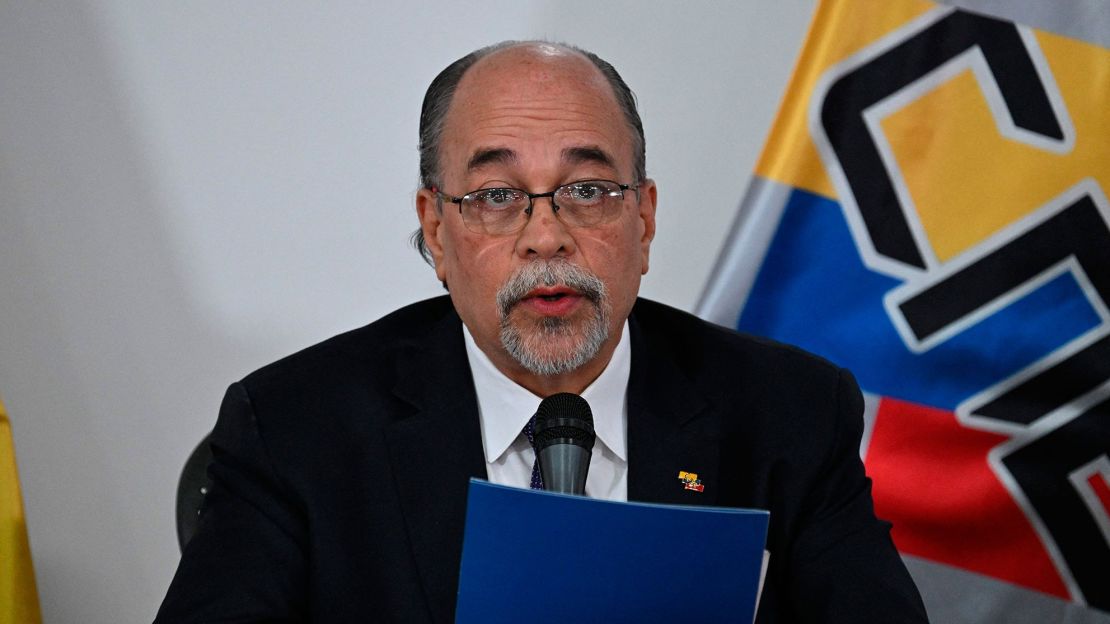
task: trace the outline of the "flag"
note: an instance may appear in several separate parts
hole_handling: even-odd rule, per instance
[[[35,624],[41,622],[41,618],[23,511],[10,424],[4,406],[0,402],[0,624]]]
[[[853,370],[865,394],[865,430],[861,453],[873,484],[876,513],[893,523],[892,536],[918,584],[934,622],[1110,622],[1110,201],[1110,4],[1100,0],[967,0],[945,4],[914,0],[820,0],[794,75],[728,240],[697,309],[708,320],[801,346]]]

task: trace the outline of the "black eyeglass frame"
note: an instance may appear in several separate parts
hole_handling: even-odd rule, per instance
[[[444,193],[436,188],[431,189],[439,198],[458,205],[460,215],[462,215],[462,202],[469,196],[479,192],[500,191],[511,191],[521,193],[528,197],[528,206],[522,211],[530,217],[534,209],[534,199],[539,198],[550,197],[553,212],[557,215],[560,207],[555,200],[555,195],[561,190],[567,187],[590,182],[603,182],[615,185],[620,190],[622,202],[625,197],[624,192],[628,190],[633,190],[637,203],[641,202],[640,191],[643,181],[633,182],[625,184],[611,180],[590,178],[566,183],[559,186],[551,191],[542,193],[531,193],[523,189],[512,187],[495,187],[476,189],[461,196],[454,196]]]

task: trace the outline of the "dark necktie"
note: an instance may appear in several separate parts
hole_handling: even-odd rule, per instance
[[[544,490],[542,476],[539,468],[538,461],[538,452],[533,465],[530,486],[531,489]],[[535,414],[528,422],[523,429],[523,431],[535,453],[534,433]]]

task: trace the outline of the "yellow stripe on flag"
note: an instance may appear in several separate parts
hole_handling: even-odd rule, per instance
[[[0,624],[41,624],[41,617],[19,485],[11,428],[4,406],[0,402]]]
[[[1110,80],[1110,50],[1094,44],[1038,30],[1031,30],[1033,41],[1045,59],[1054,89],[1058,89],[1074,128],[1075,143],[1060,154],[1018,141],[1002,133],[984,94],[984,87],[968,68],[880,120],[881,138],[889,147],[927,239],[938,260],[945,263],[1087,178],[1095,179],[1102,189],[1110,189],[1110,110],[1105,101]],[[926,14],[944,9],[946,5],[924,0],[822,0],[819,4],[806,41],[763,153],[756,165],[756,175],[841,202],[812,139],[810,111],[816,89],[829,70]]]
[[[935,8],[936,4],[923,0],[904,0],[892,3],[888,0],[856,0],[852,2],[819,2],[803,48],[766,144],[755,169],[757,175],[829,198],[836,199],[836,193],[811,138],[806,116],[815,86],[828,69],[907,22]]]
[[[1097,180],[1101,188],[1110,189],[1110,109],[1107,105],[1105,85],[1110,84],[1110,50],[1073,39],[1039,31],[1033,31],[1074,125],[1075,145],[1063,153],[1055,153],[1005,137],[1000,132],[979,84],[969,69],[882,121],[882,129],[897,161],[928,238],[942,263],[963,252],[1007,225],[1038,209],[1064,190],[1089,177]]]

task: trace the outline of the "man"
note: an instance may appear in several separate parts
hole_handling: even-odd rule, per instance
[[[428,89],[421,121],[422,183],[416,199],[420,242],[450,296],[419,303],[264,368],[229,388],[213,438],[212,486],[196,537],[188,544],[158,621],[338,621],[449,622],[453,620],[468,477],[529,487],[534,455],[523,430],[542,397],[564,391],[582,394],[593,405],[598,436],[586,494],[608,499],[768,508],[770,565],[759,612],[759,622],[925,622],[919,597],[889,539],[888,526],[873,516],[869,486],[857,452],[861,431],[861,397],[849,374],[800,351],[740,336],[636,296],[655,231],[656,185],[644,176],[644,135],[631,93],[611,65],[588,53],[547,43],[504,43],[472,53],[444,70]],[[697,493],[681,488],[679,469],[697,472],[706,488]]]

